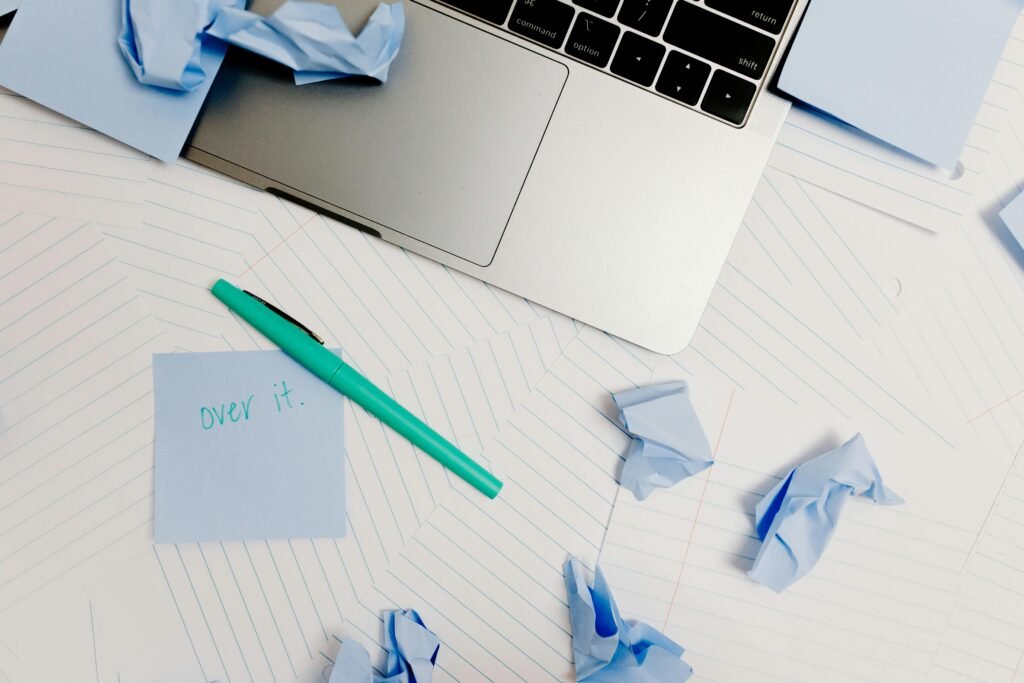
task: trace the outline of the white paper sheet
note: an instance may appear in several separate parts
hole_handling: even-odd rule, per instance
[[[929,287],[904,300],[901,315],[869,337],[869,341],[891,365],[930,394],[953,417],[1009,460],[1024,438],[1024,370],[1016,354],[1024,343],[1024,258],[998,217],[999,210],[1024,187],[1024,127],[1020,123],[1024,108],[1024,98],[1015,107],[1008,127],[999,137],[996,154],[985,169],[984,182],[975,196],[975,211],[946,241],[946,263],[950,264]]]
[[[885,325],[902,310],[902,303],[918,292],[926,291],[947,268],[948,254],[943,236],[907,225],[890,216],[858,204],[777,170],[767,169],[753,199],[728,261],[754,274],[758,283],[833,343],[847,342],[859,346],[873,330]]]
[[[19,669],[20,677],[7,679],[13,681],[63,681],[79,680],[159,682],[170,681],[208,680],[199,669],[195,653],[183,629],[174,598],[166,588],[161,564],[152,551],[141,557],[114,567],[106,576],[23,620],[10,638],[19,644],[24,667]],[[74,634],[73,638],[61,638],[64,633]],[[59,648],[59,655],[54,654],[54,647]]]
[[[975,680],[1016,682],[1024,679],[1024,599],[1020,590],[1024,576],[1024,499],[1024,458],[1018,455],[1016,465],[1008,476],[1001,492],[993,507],[988,523],[963,574],[955,607],[930,673],[929,681],[956,682]]]
[[[361,637],[376,632],[380,609],[413,603],[445,644],[439,663],[447,679],[466,681],[515,681],[572,680],[572,654],[562,566],[569,553],[577,555],[591,568],[597,556],[617,491],[616,477],[629,439],[615,424],[609,389],[621,390],[649,380],[652,369],[634,349],[586,327],[502,429],[484,454],[502,465],[508,480],[500,497],[492,502],[461,493],[445,499],[402,553],[382,575],[340,637]]]
[[[13,617],[30,599],[101,572],[109,561],[143,551],[152,535],[152,404],[151,353],[165,348],[160,327],[149,314],[120,263],[109,252],[100,233],[89,223],[22,213],[7,217],[0,238],[0,397],[0,537],[4,549],[0,562],[0,620]]]
[[[45,215],[106,224],[135,226],[140,220],[147,168],[160,163],[144,155],[5,89],[0,88],[0,206],[10,209],[31,210]]]
[[[869,425],[825,411],[794,406],[781,399],[696,378],[690,378],[696,407],[716,451],[713,468],[640,504],[627,491],[620,494],[601,555],[601,563],[624,613],[652,624],[687,647],[687,661],[696,668],[695,680],[863,681],[868,680],[924,680],[955,602],[958,580],[978,529],[937,519],[932,514],[941,501],[929,501],[926,479],[947,488],[958,476],[941,465],[922,478],[932,459],[941,459],[939,445],[929,447],[882,424]],[[884,508],[862,501],[851,501],[825,554],[812,572],[779,595],[752,581],[746,575],[759,546],[753,523],[753,506],[795,464],[837,446],[858,431],[863,433],[888,485],[909,501],[904,507]]]
[[[687,605],[672,617],[670,634],[679,638],[707,680],[744,680],[755,673],[767,679],[817,680],[844,667],[876,679],[911,672],[921,681],[936,651],[956,595],[956,584],[988,508],[982,499],[952,523],[943,518],[944,499],[929,489],[948,490],[955,484],[974,488],[976,481],[952,471],[925,481],[916,476],[922,462],[951,457],[952,450],[914,416],[905,413],[895,427],[850,401],[851,420],[834,411],[797,407],[763,387],[742,392],[708,371],[692,385],[712,441],[728,436],[733,443],[709,472],[714,484],[696,477],[638,507],[614,484],[628,440],[615,424],[610,393],[642,382],[688,375],[676,362],[656,372],[650,362],[657,359],[586,327],[486,450],[502,458],[510,480],[498,506],[461,495],[445,499],[366,596],[339,637],[365,638],[379,627],[379,610],[415,603],[446,645],[443,669],[454,680],[566,680],[571,674],[561,563],[572,553],[591,564],[598,545],[614,588],[631,589],[633,597],[618,591],[620,606],[665,628],[667,604]],[[829,559],[790,596],[776,597],[742,575],[752,556],[750,508],[786,467],[818,448],[834,446],[856,426],[866,433],[891,487],[914,499],[904,511],[852,505]],[[600,515],[610,513],[614,502],[613,524],[605,536]],[[877,654],[857,660],[858,647],[875,646]],[[736,420],[728,431],[721,426],[734,408]],[[680,587],[678,574],[684,564],[690,581]],[[875,392],[870,399],[884,401],[884,392]]]

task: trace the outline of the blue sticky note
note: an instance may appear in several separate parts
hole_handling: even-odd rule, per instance
[[[414,609],[389,611],[385,620],[384,647],[388,654],[383,677],[375,677],[370,662],[369,654],[361,644],[350,639],[343,642],[335,661],[328,683],[401,683],[430,683],[440,648],[440,642],[437,636],[426,627],[420,616]]]
[[[204,41],[200,60],[203,70],[209,77],[191,93],[140,84],[122,54],[118,42],[122,19],[122,0],[23,0],[0,47],[0,84],[22,95],[139,150],[165,161],[176,159],[184,144],[228,48],[223,42],[210,38]]]
[[[401,3],[380,4],[357,36],[353,35],[335,6],[323,3],[288,0],[268,18],[241,9],[227,8],[219,14],[209,30],[209,34],[272,60],[293,69],[296,84],[300,85],[350,76],[367,76],[386,83],[390,66],[397,55],[403,38],[405,23],[404,8]]]
[[[153,362],[155,405],[155,541],[161,543],[344,536],[346,529],[343,397],[278,350],[246,352],[154,354]]]
[[[1001,54],[1022,7],[1021,0],[814,0],[809,6],[778,79],[779,90],[926,161],[946,169],[956,169],[963,148]]]
[[[755,507],[756,530],[762,543],[749,574],[755,580],[779,593],[811,570],[824,552],[833,534],[847,500],[852,496],[864,496],[877,503],[885,505],[899,505],[904,501],[886,487],[861,435],[857,434],[842,446],[798,465],[769,492]]]
[[[1024,248],[1024,194],[1021,194],[1006,207],[1000,214],[1000,216],[1018,243]]]
[[[665,681],[682,683],[692,676],[692,668],[681,659],[685,649],[648,624],[622,618],[600,566],[596,569],[593,584],[588,583],[580,563],[576,558],[570,558],[563,567],[571,625],[577,683],[659,683]]]
[[[709,467],[713,463],[711,448],[692,404],[688,385],[684,382],[672,382],[663,384],[642,387],[612,395],[619,410],[619,419],[632,438],[630,449],[620,477],[620,484],[633,492],[637,500],[645,500],[655,489],[669,487]]]

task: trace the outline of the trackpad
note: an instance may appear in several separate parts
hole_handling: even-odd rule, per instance
[[[414,2],[406,2],[407,25],[404,43],[385,86],[339,81],[295,87],[288,74],[269,67],[265,62],[240,57],[227,60],[192,138],[193,146],[328,204],[360,216],[372,227],[376,224],[424,242],[482,266],[491,262],[567,77],[566,66]]]

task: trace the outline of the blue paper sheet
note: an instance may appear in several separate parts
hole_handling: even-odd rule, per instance
[[[692,404],[687,383],[673,382],[630,390],[612,395],[619,410],[619,419],[633,439],[620,479],[621,485],[632,491],[637,500],[645,500],[655,489],[669,487],[709,467],[713,462],[710,446]]]
[[[404,9],[401,3],[379,5],[357,37],[352,34],[335,6],[321,3],[289,0],[268,18],[244,10],[229,8],[221,12],[209,30],[209,34],[282,64],[294,70],[295,83],[299,85],[352,76],[368,76],[383,82],[387,80],[390,65],[398,53],[404,31]]]
[[[810,3],[779,78],[780,90],[932,164],[948,169],[956,169],[961,152],[1008,37],[1022,8],[1020,0],[815,0]]]
[[[204,42],[212,39],[205,36],[205,31],[224,7],[244,5],[244,0],[122,0],[122,28],[118,42],[121,51],[141,84],[192,92],[209,78],[202,65],[202,50]]]
[[[384,649],[389,651],[383,677],[374,677],[368,653],[362,645],[355,641],[347,640],[342,643],[329,679],[329,683],[430,683],[439,650],[440,642],[436,635],[427,628],[416,610],[390,611],[385,620]]]
[[[842,446],[798,465],[757,504],[755,511],[756,530],[762,542],[749,576],[779,593],[811,570],[825,550],[833,534],[847,500],[852,496],[864,496],[877,503],[885,505],[899,505],[904,501],[886,487],[861,435],[857,434]]]
[[[153,360],[155,403],[155,541],[160,543],[282,538],[336,537],[345,535],[344,398],[278,350],[248,352],[156,354]]]
[[[570,616],[577,683],[660,683],[668,681],[682,683],[692,676],[692,668],[681,659],[685,649],[647,624],[622,619],[600,567],[596,569],[593,585],[588,584],[581,565],[576,558],[571,558],[565,563],[564,571]]]
[[[168,162],[177,157],[193,125],[227,48],[216,39],[204,44],[200,61],[204,72],[212,77],[191,93],[151,87],[141,87],[117,46],[122,20],[120,2],[112,0],[23,0],[0,47],[0,84],[141,151]]]
[[[0,0],[0,16],[3,16],[7,14],[16,10],[19,4],[19,0]]]
[[[1007,206],[1000,214],[1000,216],[1018,243],[1024,249],[1024,194],[1021,194]]]

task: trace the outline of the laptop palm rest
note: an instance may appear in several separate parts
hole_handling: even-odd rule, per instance
[[[203,164],[257,186],[320,208],[365,230],[385,235],[392,230],[485,267],[493,258],[569,73],[564,65],[417,3],[406,1],[407,25],[403,47],[384,86],[345,79],[296,87],[289,71],[233,49],[214,85],[185,155]]]

